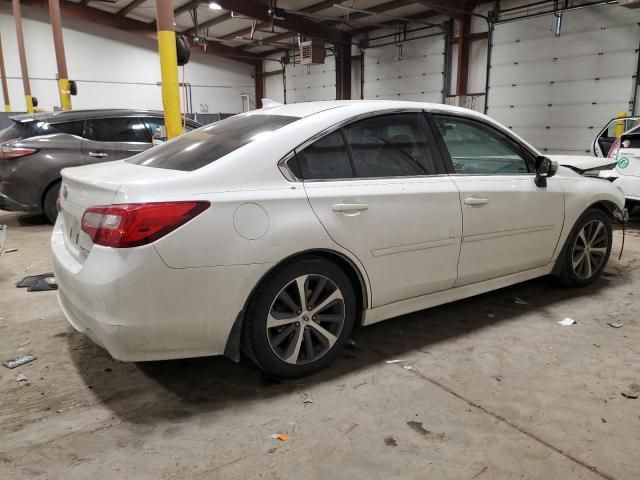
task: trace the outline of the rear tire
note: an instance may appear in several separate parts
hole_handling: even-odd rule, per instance
[[[356,318],[356,296],[349,278],[337,265],[323,258],[310,256],[278,268],[262,282],[250,301],[244,322],[243,342],[245,351],[257,366],[269,374],[285,378],[295,378],[308,375],[330,365],[335,359],[351,334]]]
[[[62,183],[58,181],[50,186],[45,194],[43,202],[43,212],[48,222],[55,225],[58,213],[57,206],[57,201],[61,184]]]
[[[612,244],[612,230],[610,218],[602,211],[594,208],[587,211],[577,221],[568,238],[563,251],[558,260],[559,278],[567,287],[583,287],[591,284],[599,278],[607,263],[610,255]]]

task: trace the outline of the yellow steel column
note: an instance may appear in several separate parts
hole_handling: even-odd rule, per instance
[[[4,106],[5,112],[10,112],[11,110],[6,74],[1,39],[0,40],[0,71],[1,77],[4,101]]]
[[[178,136],[182,133],[177,61],[176,42],[173,7],[171,0],[156,0],[158,36],[158,44],[161,66],[162,94],[165,122],[167,133],[167,140]]]
[[[58,72],[58,83],[61,105],[62,110],[72,110],[71,99],[63,39],[60,7],[59,0],[49,0],[49,6],[57,64]]]
[[[623,134],[625,130],[624,128],[625,122],[624,117],[628,116],[626,111],[623,111],[618,113],[618,117],[622,119],[616,121],[615,133],[615,137],[618,138]]]
[[[20,0],[12,0],[13,12],[15,22],[19,55],[20,60],[23,83],[26,106],[27,113],[33,113],[34,109],[30,86],[29,76],[24,43],[24,35],[23,37],[21,10]]]

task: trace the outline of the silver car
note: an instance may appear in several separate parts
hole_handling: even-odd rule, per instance
[[[50,222],[54,223],[57,216],[56,202],[60,185],[60,172],[63,168],[124,159],[152,147],[154,138],[164,125],[163,113],[159,111],[120,109],[101,109],[97,110],[80,110],[15,116],[11,118],[13,124],[0,132],[0,210],[19,211],[44,214]],[[198,128],[200,124],[191,120],[186,120],[186,131]]]

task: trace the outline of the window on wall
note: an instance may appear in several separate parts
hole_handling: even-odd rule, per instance
[[[421,113],[403,113],[378,116],[365,119],[344,127],[344,135],[350,147],[355,175],[360,178],[406,176],[432,175],[438,173],[427,140],[423,123],[424,119]]]
[[[479,121],[455,116],[434,115],[435,122],[449,152],[456,174],[479,174],[492,175],[528,173],[529,169],[522,147],[508,136],[489,126]]]
[[[151,143],[151,135],[145,123],[141,118],[129,117],[121,117],[119,118],[109,118],[95,119],[91,120],[93,139],[97,141],[112,142],[138,142]]]
[[[307,180],[322,180],[352,178],[353,172],[347,150],[343,141],[341,132],[337,130],[321,138],[306,148],[289,161],[289,167],[297,177]]]

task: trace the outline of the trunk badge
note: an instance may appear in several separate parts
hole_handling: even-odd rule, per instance
[[[68,189],[67,185],[63,185],[63,198],[66,199],[68,198]]]

